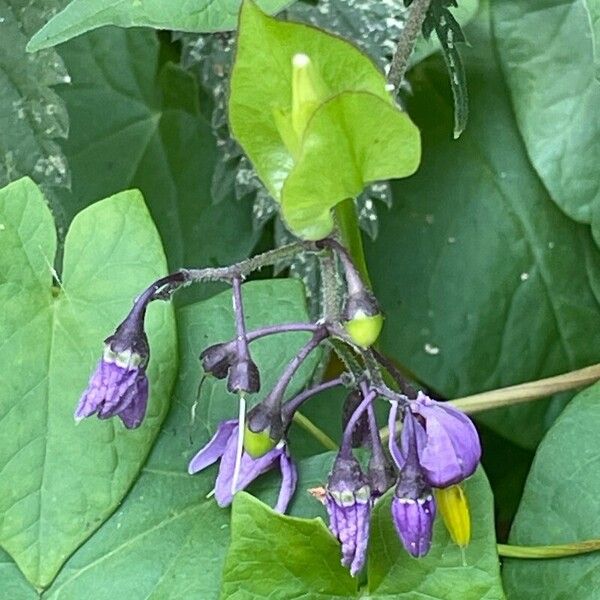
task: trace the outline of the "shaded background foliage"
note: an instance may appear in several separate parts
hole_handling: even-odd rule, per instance
[[[600,121],[597,2],[507,0],[477,3],[462,1],[458,12],[471,47],[461,49],[469,83],[470,121],[460,140],[452,141],[453,105],[445,66],[433,43],[419,45],[401,100],[423,133],[423,163],[410,180],[373,187],[358,199],[362,227],[374,240],[367,245],[370,272],[387,317],[382,340],[383,348],[440,397],[449,398],[568,371],[600,360],[598,132]],[[0,187],[25,175],[40,185],[58,228],[59,251],[55,267],[62,281],[61,255],[66,232],[75,215],[96,201],[128,188],[139,188],[161,238],[169,267],[226,264],[286,239],[269,196],[229,133],[224,112],[233,45],[232,34],[190,34],[185,15],[170,16],[187,34],[104,27],[28,56],[24,48],[30,37],[67,3],[56,0],[0,0]],[[74,535],[65,545],[62,568],[43,578],[27,573],[34,586],[45,586],[59,573],[43,596],[52,598],[113,597],[116,590],[136,598],[231,597],[244,578],[242,561],[254,521],[270,523],[262,540],[268,549],[288,527],[291,535],[323,535],[324,554],[332,560],[323,580],[301,581],[288,594],[313,593],[325,581],[341,581],[330,593],[352,598],[356,588],[337,571],[337,552],[317,525],[276,524],[267,511],[244,496],[233,510],[237,517],[231,546],[228,514],[206,499],[212,475],[186,476],[185,463],[222,417],[236,411],[222,388],[206,385],[198,399],[197,353],[207,342],[229,336],[228,296],[214,296],[217,286],[186,295],[177,311],[180,364],[170,411],[145,465],[130,476],[131,491],[87,542]],[[504,540],[524,492],[510,540],[519,543],[554,543],[599,536],[583,505],[572,509],[573,490],[586,501],[595,497],[594,472],[599,443],[594,432],[598,388],[591,388],[570,405],[543,442],[526,485],[525,478],[537,446],[573,395],[567,394],[520,407],[500,409],[481,416],[485,468],[494,494],[498,536]],[[282,14],[330,29],[355,41],[383,67],[387,65],[405,17],[400,1],[295,3]],[[542,588],[545,598],[559,598],[565,585],[576,598],[589,598],[596,557],[561,560],[560,570],[533,562],[508,562],[503,572],[508,598],[531,598]],[[280,280],[252,284],[248,311],[251,322],[299,319],[306,313],[301,286]],[[302,478],[292,514],[312,517],[322,510],[302,491],[324,480],[332,457],[295,427],[292,442],[300,449]],[[479,524],[485,572],[482,587],[472,587],[473,598],[501,598],[494,550],[491,500],[483,475],[475,495],[487,498]],[[388,573],[369,573],[372,597],[402,597],[402,574],[417,582],[418,567],[395,554],[385,561]],[[0,553],[0,596],[17,600],[39,597],[8,554]],[[339,425],[328,416],[342,398],[332,392],[306,411],[331,436],[339,438]],[[294,348],[266,344],[261,359],[274,370]],[[318,282],[313,265],[296,263],[290,268],[313,292]],[[11,474],[9,444],[0,441],[0,478]],[[275,479],[269,475],[253,490],[264,499],[272,498]],[[27,397],[20,393],[0,401],[0,426],[7,428],[6,407]],[[425,593],[442,598],[446,580],[437,585],[434,566]],[[267,598],[267,591],[247,588],[239,597]],[[17,561],[25,547],[2,541]],[[0,353],[10,352],[3,320]],[[433,560],[447,542],[438,531]],[[386,546],[386,531],[381,530],[373,547]],[[70,389],[64,405],[75,402],[79,389]],[[0,283],[10,280],[8,266],[1,267]],[[276,308],[260,306],[265,293]],[[297,378],[297,387],[309,379],[307,371]],[[1,224],[9,224],[3,208]]]

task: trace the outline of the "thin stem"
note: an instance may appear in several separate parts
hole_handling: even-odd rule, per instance
[[[323,326],[319,324],[307,323],[290,323],[286,324],[273,325],[260,328],[247,332],[246,337],[249,343],[264,337],[275,334],[291,332],[297,332],[301,331],[312,332],[322,329]]]
[[[233,310],[235,319],[236,333],[236,341],[238,358],[242,360],[248,360],[249,358],[248,342],[246,332],[244,312],[241,288],[241,278],[237,276],[232,279],[233,303]]]
[[[274,387],[264,401],[264,405],[279,405],[281,402],[286,389],[293,376],[302,363],[315,348],[328,336],[328,330],[323,326],[314,332],[310,340],[302,347],[298,353],[288,364]]]
[[[355,204],[353,198],[348,198],[336,205],[335,209],[335,213],[343,245],[347,248],[353,262],[365,283],[371,288],[371,284],[365,257],[358,217]]]
[[[285,403],[282,409],[282,415],[284,423],[288,423],[294,414],[304,402],[318,394],[339,385],[343,385],[346,380],[344,376],[341,376],[336,378],[319,384],[305,390],[294,397]]]
[[[416,390],[408,380],[404,376],[391,360],[381,353],[375,348],[371,348],[372,354],[379,364],[381,364],[392,377],[399,387],[401,392],[409,398],[416,398],[417,394]]]
[[[341,313],[341,303],[338,291],[338,279],[335,261],[331,249],[325,249],[319,256],[319,262],[322,287],[322,299],[323,317],[326,322],[339,322]]]
[[[584,541],[567,544],[531,546],[522,546],[502,544],[497,544],[497,551],[500,556],[510,558],[535,559],[548,559],[572,556],[588,553],[600,550],[600,539],[593,539]]]
[[[398,41],[388,74],[388,82],[393,87],[395,92],[397,92],[406,72],[412,52],[423,25],[431,0],[413,0],[410,6],[409,14],[405,22],[401,37]]]
[[[371,402],[367,408],[368,413],[369,429],[371,440],[371,447],[374,460],[381,464],[385,464],[385,456],[381,439],[379,433],[374,408]]]
[[[335,239],[329,238],[318,241],[318,245],[327,248],[334,250],[338,256],[342,264],[344,270],[348,294],[350,295],[360,293],[364,287],[364,281],[361,275],[347,249]]]
[[[300,412],[296,411],[293,416],[293,422],[305,430],[309,433],[326,448],[329,450],[337,451],[339,446],[325,433]]]
[[[600,363],[560,375],[473,395],[452,400],[449,403],[468,414],[476,413],[504,406],[509,406],[547,397],[556,393],[590,385],[600,379]]]
[[[343,435],[340,454],[348,458],[351,454],[352,442],[352,434],[357,423],[362,414],[376,397],[376,391],[370,391],[363,399],[351,416],[346,425]]]

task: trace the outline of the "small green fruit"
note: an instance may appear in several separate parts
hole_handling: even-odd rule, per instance
[[[370,316],[364,315],[358,315],[345,323],[345,328],[354,343],[363,348],[368,348],[378,339],[383,325],[383,316],[380,314]]]
[[[264,455],[275,447],[276,442],[270,438],[268,430],[266,430],[259,432],[253,432],[246,426],[244,430],[244,437],[243,441],[244,449],[252,458],[259,458]]]

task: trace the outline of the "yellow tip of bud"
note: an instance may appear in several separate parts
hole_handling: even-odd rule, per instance
[[[345,323],[345,328],[354,343],[363,348],[371,346],[379,337],[383,324],[383,316],[380,314],[369,316],[357,316]]]
[[[254,432],[247,427],[245,427],[243,441],[244,450],[253,458],[258,458],[264,455],[276,446],[276,442],[270,438],[268,431]]]
[[[470,513],[467,499],[463,487],[459,484],[435,491],[437,506],[447,529],[453,542],[462,548],[468,547],[471,537],[471,524]]]

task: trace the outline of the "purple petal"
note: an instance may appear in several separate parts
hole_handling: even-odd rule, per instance
[[[147,406],[148,394],[148,379],[144,376],[137,379],[136,386],[136,391],[134,395],[133,401],[129,403],[126,407],[119,412],[118,415],[121,419],[125,427],[129,429],[134,429],[140,426],[145,416]]]
[[[298,479],[296,466],[286,452],[283,452],[280,456],[280,467],[282,475],[282,481],[279,496],[274,510],[281,513],[285,513],[296,488],[297,480]]]
[[[230,505],[233,499],[232,482],[235,466],[237,446],[237,425],[232,435],[222,456],[218,474],[215,486],[215,497],[219,506],[224,507]],[[236,492],[244,489],[259,476],[272,468],[279,459],[282,449],[276,447],[262,456],[256,459],[251,458],[246,452],[243,452],[240,463],[239,475],[235,491]]]
[[[425,556],[429,551],[431,544],[433,524],[436,512],[435,501],[431,495],[426,498],[418,500],[394,497],[391,506],[393,521],[401,541],[406,550],[413,556],[417,558]]]
[[[425,419],[426,441],[420,441],[418,445],[420,465],[429,484],[435,487],[445,487],[459,482],[470,476],[476,469],[481,457],[481,448],[478,434],[473,423],[465,414],[450,406],[432,400],[423,394],[419,394],[416,402],[411,403],[411,410]]]
[[[230,439],[235,439],[235,434],[237,434],[237,420],[230,420],[221,422],[215,434],[211,439],[191,460],[188,467],[188,472],[191,474],[197,473],[215,462],[222,457],[226,449]]]

